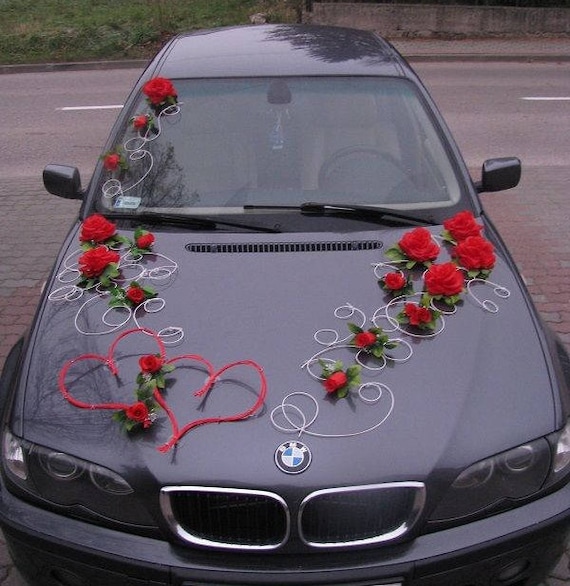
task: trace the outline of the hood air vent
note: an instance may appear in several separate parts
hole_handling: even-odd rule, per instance
[[[381,241],[373,240],[366,240],[362,241],[336,241],[314,242],[284,242],[262,243],[190,243],[186,245],[186,250],[193,253],[252,254],[275,253],[331,252],[357,251],[374,250],[382,248],[383,244]]]

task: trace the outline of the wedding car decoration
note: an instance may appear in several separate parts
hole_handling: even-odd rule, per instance
[[[88,335],[112,333],[127,325],[132,319],[138,328],[141,315],[157,313],[166,303],[150,283],[166,283],[178,269],[177,262],[154,250],[155,236],[149,231],[137,226],[132,237],[119,234],[115,223],[98,214],[93,214],[83,221],[80,233],[80,250],[72,252],[64,261],[64,268],[55,278],[61,284],[49,294],[49,300],[74,302],[90,294],[76,313],[75,324],[77,332]],[[82,316],[86,308],[103,300],[108,308],[101,316],[102,327],[96,330],[84,328]],[[175,326],[169,326],[160,330],[160,335],[174,343],[183,337],[183,330]],[[146,258],[158,263],[152,268],[145,267]]]
[[[106,410],[113,411],[113,419],[118,422],[128,431],[144,430],[149,429],[157,418],[159,409],[163,411],[170,425],[171,431],[169,440],[157,448],[161,452],[167,452],[179,442],[189,431],[203,425],[235,422],[245,420],[259,412],[265,401],[267,390],[267,381],[262,368],[255,361],[247,359],[230,363],[217,369],[205,358],[196,354],[182,354],[169,358],[166,353],[166,347],[158,333],[144,328],[134,328],[119,334],[111,344],[107,355],[91,354],[83,354],[67,361],[59,371],[58,386],[63,398],[76,408],[93,411]],[[206,371],[206,381],[196,390],[191,393],[194,398],[202,398],[212,391],[217,382],[221,380],[225,373],[241,367],[256,371],[259,381],[259,388],[253,395],[251,405],[242,411],[236,413],[198,418],[183,422],[170,406],[166,397],[167,375],[171,375],[179,362]],[[70,380],[76,366],[86,363],[91,367],[100,366],[107,369],[113,377],[119,378],[119,364],[125,357],[119,352],[118,347],[121,342],[138,334],[143,334],[153,339],[157,347],[157,354],[145,354],[139,357],[138,362],[140,371],[136,378],[135,401],[130,403],[119,401],[99,402],[78,398],[71,389],[83,379],[79,369],[74,380]],[[176,380],[173,380],[168,392],[176,392]],[[232,372],[231,380],[237,380],[238,376]]]
[[[457,214],[445,222],[440,244],[427,228],[415,228],[405,233],[396,244],[385,252],[390,261],[373,266],[379,285],[389,299],[387,304],[376,309],[369,320],[364,311],[349,304],[338,307],[334,314],[336,318],[347,321],[349,335],[343,335],[333,328],[316,331],[314,338],[323,348],[302,365],[314,380],[319,380],[325,389],[327,398],[347,399],[354,390],[358,399],[369,405],[381,404],[378,421],[370,427],[350,432],[327,433],[308,429],[316,424],[319,414],[318,402],[311,394],[301,391],[290,393],[270,414],[273,427],[287,433],[308,434],[321,437],[349,437],[369,432],[378,428],[392,413],[395,403],[394,393],[386,384],[376,381],[361,382],[361,373],[379,374],[388,363],[404,363],[413,356],[413,348],[404,337],[420,339],[439,335],[445,329],[445,317],[453,315],[463,302],[462,295],[467,291],[482,309],[494,313],[498,312],[498,306],[490,300],[480,301],[471,290],[473,283],[492,287],[497,297],[506,298],[510,294],[507,289],[487,280],[496,262],[492,244],[481,235],[482,228],[469,211]],[[352,352],[354,363],[346,368],[342,360],[328,357],[341,351]],[[444,245],[451,248],[448,252],[450,260],[439,261]],[[320,366],[320,373],[315,370],[316,364]],[[353,323],[355,316],[360,323]],[[366,327],[370,321],[374,327]],[[403,337],[391,337],[400,333]]]
[[[130,128],[137,134],[127,140],[120,146],[103,155],[103,166],[109,172],[110,178],[102,185],[102,192],[104,197],[112,202],[113,207],[120,209],[137,209],[141,203],[141,199],[136,193],[136,189],[150,174],[154,166],[154,158],[147,146],[162,134],[162,120],[166,117],[174,117],[180,113],[177,91],[170,79],[160,77],[156,77],[147,81],[142,88],[150,112],[138,113],[129,120]],[[140,175],[129,179],[130,182],[125,183],[125,172],[131,168],[130,163],[137,163],[136,168],[141,170]]]

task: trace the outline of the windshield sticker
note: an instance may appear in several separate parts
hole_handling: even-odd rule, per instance
[[[114,202],[113,207],[117,209],[138,209],[141,204],[141,197],[129,196],[123,196],[118,197],[116,201]]]

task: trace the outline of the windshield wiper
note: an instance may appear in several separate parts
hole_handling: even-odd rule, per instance
[[[110,212],[104,214],[107,218],[129,220],[142,223],[163,224],[174,226],[179,226],[201,230],[215,230],[220,226],[225,226],[266,233],[280,233],[280,229],[263,226],[252,225],[239,222],[233,222],[222,220],[217,220],[207,217],[146,212],[137,214],[128,214],[122,213]]]
[[[425,217],[415,216],[414,215],[396,211],[391,208],[374,206],[369,206],[356,204],[334,203],[306,202],[299,206],[302,213],[319,215],[323,215],[328,213],[342,215],[353,215],[371,221],[380,221],[384,219],[388,220],[392,219],[407,225],[435,225],[434,221]]]
[[[396,211],[391,208],[353,204],[337,203],[306,202],[299,205],[245,205],[244,210],[260,210],[299,211],[304,214],[311,215],[318,215],[333,214],[354,216],[368,221],[377,223],[384,219],[406,225],[435,225],[436,222],[430,219]]]

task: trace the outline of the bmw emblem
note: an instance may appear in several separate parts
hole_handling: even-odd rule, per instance
[[[275,463],[280,470],[288,474],[296,474],[304,472],[310,465],[312,457],[310,450],[305,444],[297,441],[289,441],[280,445],[275,452]]]

